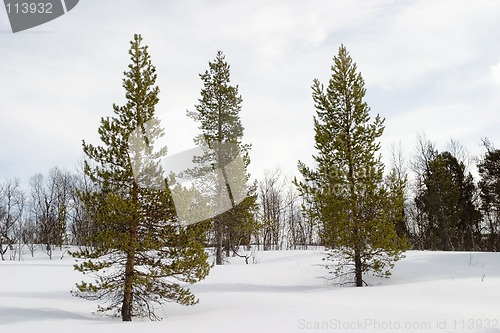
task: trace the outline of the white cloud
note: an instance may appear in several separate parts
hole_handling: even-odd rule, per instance
[[[499,63],[493,66],[491,66],[491,74],[493,78],[493,81],[498,85],[500,85],[500,61]]]
[[[392,3],[380,7],[380,11],[373,21],[366,24],[366,30],[363,26],[353,50],[371,82],[394,89],[399,89],[403,86],[411,85],[426,78],[431,73],[457,67],[475,61],[491,44],[491,34],[488,30],[492,25],[498,29],[499,24],[495,23],[496,17],[494,13],[497,9],[481,6],[484,2],[479,3],[477,7],[463,1],[442,2],[428,1],[415,1],[396,5]],[[489,6],[493,5],[490,1]]]

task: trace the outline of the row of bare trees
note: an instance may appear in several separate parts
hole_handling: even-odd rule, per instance
[[[264,250],[303,249],[313,245],[318,245],[319,241],[317,227],[312,221],[302,214],[302,206],[304,203],[302,199],[298,194],[294,185],[285,177],[281,173],[279,169],[267,172],[263,179],[259,182],[258,189],[258,199],[259,207],[256,217],[259,226],[254,235],[254,241],[258,248]]]
[[[33,257],[37,247],[52,258],[53,250],[68,245],[86,246],[90,235],[95,231],[95,227],[85,207],[77,195],[79,190],[88,189],[92,184],[80,173],[72,173],[55,167],[49,171],[47,175],[37,174],[31,177],[27,185],[23,187],[19,179],[6,180],[0,184],[0,254],[2,260],[21,260],[22,253],[28,251]],[[315,224],[301,213],[303,203],[291,182],[278,169],[267,173],[258,186],[258,209],[255,214],[254,219],[258,226],[254,231],[251,242],[260,250],[303,249],[320,242]]]
[[[7,180],[0,184],[0,251],[1,259],[20,260],[24,249],[28,250],[33,257],[36,247],[40,247],[52,260],[53,250],[58,247],[62,249],[63,245],[69,244],[84,245],[88,235],[92,232],[92,224],[88,218],[84,208],[77,196],[77,190],[89,186],[84,177],[56,168],[52,168],[47,175],[37,174],[31,177],[27,187],[23,187],[19,179]]]

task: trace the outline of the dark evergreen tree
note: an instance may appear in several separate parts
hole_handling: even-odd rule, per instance
[[[383,183],[384,166],[377,155],[381,145],[378,141],[384,130],[383,119],[378,115],[371,121],[369,113],[370,109],[364,100],[365,92],[364,81],[355,64],[344,46],[341,46],[332,66],[332,75],[326,90],[318,80],[314,80],[313,88],[313,97],[317,114],[314,119],[316,148],[318,153],[314,157],[316,164],[314,170],[299,162],[299,170],[303,176],[303,181],[295,181],[299,190],[308,202],[305,206],[306,213],[321,224],[323,243],[330,251],[326,259],[334,259],[336,264],[326,266],[336,268],[333,272],[338,277],[345,275],[349,276],[348,282],[360,287],[364,285],[363,274],[369,272],[388,277],[395,261],[401,258],[402,254],[408,247],[405,239],[398,237],[395,227],[399,213],[403,210],[400,200],[392,201],[391,188]]]
[[[465,166],[447,151],[436,155],[434,159],[430,161],[423,175],[423,187],[416,197],[416,205],[424,214],[424,224],[422,228],[424,236],[424,248],[434,250],[473,250],[478,249],[480,238],[480,231],[481,215],[475,206],[474,199],[475,187],[471,173],[465,175]]]
[[[195,142],[203,149],[203,155],[194,157],[197,167],[189,172],[189,177],[203,189],[211,205],[218,214],[211,218],[217,265],[223,264],[223,257],[238,253],[238,246],[250,243],[250,237],[256,225],[253,218],[253,212],[256,206],[255,185],[249,185],[249,176],[247,169],[250,162],[249,153],[250,145],[242,143],[244,128],[241,122],[240,117],[242,99],[238,91],[238,86],[230,85],[230,67],[226,61],[223,53],[219,51],[214,61],[209,63],[209,69],[200,75],[203,85],[199,102],[195,107],[196,111],[188,112],[189,116],[200,124],[199,128],[202,133],[195,138]]]
[[[460,219],[458,227],[459,233],[459,240],[458,238],[459,249],[463,251],[478,251],[483,248],[482,233],[482,224],[483,216],[479,208],[478,199],[477,200],[478,189],[471,173],[467,173],[467,176],[459,178],[460,196],[459,206],[461,213]]]
[[[124,74],[123,85],[127,102],[123,106],[113,105],[115,116],[102,118],[99,130],[102,146],[96,146],[83,142],[83,150],[87,158],[84,167],[85,173],[94,184],[94,190],[82,189],[80,196],[86,207],[86,212],[97,226],[88,243],[94,245],[72,254],[77,258],[84,259],[75,265],[76,270],[95,277],[95,282],[80,282],[74,295],[93,300],[105,301],[105,307],[98,306],[102,311],[113,310],[120,314],[123,321],[129,321],[136,316],[147,316],[151,319],[158,319],[155,313],[155,305],[161,305],[167,302],[177,302],[184,305],[192,305],[198,301],[184,284],[197,282],[208,274],[209,267],[204,249],[198,240],[204,231],[196,226],[185,227],[176,223],[176,213],[167,184],[162,175],[159,159],[166,154],[166,147],[154,152],[154,141],[164,134],[155,113],[159,90],[155,83],[157,77],[155,68],[151,62],[147,46],[142,46],[142,36],[135,35],[129,51],[131,62]],[[134,133],[142,135],[145,144],[136,146],[131,138]],[[147,170],[147,173],[137,173],[137,169]],[[155,187],[150,184],[164,184]]]
[[[482,160],[478,165],[478,167],[481,178],[479,185],[481,201],[481,210],[484,216],[485,228],[484,234],[486,238],[485,250],[492,251],[500,251],[500,149],[495,149],[489,142],[485,140],[486,152]]]

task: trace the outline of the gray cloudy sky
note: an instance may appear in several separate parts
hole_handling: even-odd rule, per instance
[[[310,87],[315,77],[326,83],[330,74],[331,59],[342,43],[346,45],[366,81],[367,93],[366,99],[372,110],[386,118],[386,129],[383,139],[385,157],[391,143],[401,141],[407,153],[412,153],[416,136],[423,132],[443,150],[451,137],[459,141],[473,153],[480,153],[480,138],[488,137],[500,147],[500,1],[359,1],[313,0],[279,1],[267,0],[238,1],[82,0],[71,12],[53,21],[25,32],[12,35],[4,6],[0,10],[0,179],[18,177],[24,181],[37,172],[46,173],[53,165],[72,170],[82,157],[81,139],[98,143],[97,129],[100,117],[112,114],[112,103],[123,104],[122,74],[129,62],[128,47],[134,33],[142,33],[158,71],[161,99],[157,109],[166,129],[165,141],[171,154],[193,147],[192,138],[198,133],[196,124],[185,116],[186,109],[193,109],[202,86],[198,74],[203,72],[218,50],[222,50],[231,66],[233,83],[238,84],[244,100],[242,118],[246,130],[245,141],[254,144],[251,153],[253,174],[260,177],[264,170],[280,166],[286,174],[295,174],[297,159],[309,162],[314,151],[312,120],[314,113]]]

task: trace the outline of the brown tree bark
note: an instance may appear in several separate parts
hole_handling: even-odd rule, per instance
[[[125,271],[124,292],[121,314],[123,321],[131,321],[133,314],[132,310],[133,296],[133,282],[135,271],[135,258],[137,239],[137,232],[139,220],[139,217],[137,213],[133,214],[133,215],[129,231],[130,236],[129,241]],[[138,201],[138,185],[134,183],[132,190],[132,198],[134,206],[137,207]]]

